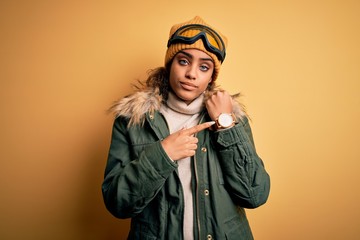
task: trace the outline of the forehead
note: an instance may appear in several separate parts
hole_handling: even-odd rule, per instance
[[[185,53],[185,54],[194,58],[197,58],[207,60],[211,60],[212,62],[212,60],[211,56],[204,52],[200,50],[196,49],[184,49],[179,53]]]

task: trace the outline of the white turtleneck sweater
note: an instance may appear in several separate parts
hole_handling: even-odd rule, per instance
[[[194,126],[198,124],[200,119],[200,114],[204,107],[203,102],[204,97],[203,94],[196,99],[188,105],[171,92],[170,93],[167,101],[167,105],[162,105],[160,111],[164,116],[168,124],[169,128],[170,134],[175,132],[183,128],[189,128]],[[191,159],[192,158],[188,157],[180,160],[177,160],[179,177],[182,185],[184,196],[184,220],[183,225],[184,239],[189,240],[193,240],[194,236],[193,206],[193,199],[191,179],[192,178],[191,163]]]

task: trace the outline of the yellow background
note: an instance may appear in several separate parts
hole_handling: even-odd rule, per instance
[[[169,30],[172,25],[199,15],[226,35],[229,40],[228,52],[219,79],[220,85],[233,93],[240,91],[250,114],[257,148],[272,178],[271,194],[267,204],[255,210],[249,210],[248,215],[256,240],[360,239],[360,173],[360,126],[360,1],[341,0],[313,1],[247,1],[243,0],[219,1],[34,1],[0,1],[0,145],[0,188],[0,239],[125,239],[129,224],[129,220],[117,220],[105,210],[100,190],[109,144],[113,117],[104,113],[113,101],[131,92],[131,83],[144,78],[148,69],[162,65]]]

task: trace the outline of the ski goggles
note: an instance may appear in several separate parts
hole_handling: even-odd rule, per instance
[[[202,39],[205,47],[208,51],[216,55],[219,61],[222,62],[224,61],[226,54],[225,49],[225,45],[222,39],[219,34],[209,27],[199,24],[190,24],[181,27],[172,35],[168,41],[167,47],[173,44],[181,43],[188,44],[194,44],[197,40]]]

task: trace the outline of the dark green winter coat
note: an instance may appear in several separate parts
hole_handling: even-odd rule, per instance
[[[160,239],[183,240],[183,212],[184,208],[183,191],[177,172],[177,164],[168,157],[161,145],[161,140],[168,136],[169,132],[166,121],[159,111],[163,99],[153,90],[144,90],[124,98],[117,103],[114,108],[117,117],[114,122],[112,137],[102,190],[105,204],[108,210],[115,216],[119,218],[132,218],[129,239]],[[236,104],[233,108],[239,122],[234,127],[221,131],[213,131],[209,129],[197,133],[198,143],[198,148],[195,155],[192,159],[194,208],[195,239],[223,239],[246,240],[253,239],[250,227],[243,208],[255,208],[265,203],[269,194],[270,180],[261,160],[256,152],[248,119],[242,110],[241,106]],[[205,109],[200,122],[211,121]]]

